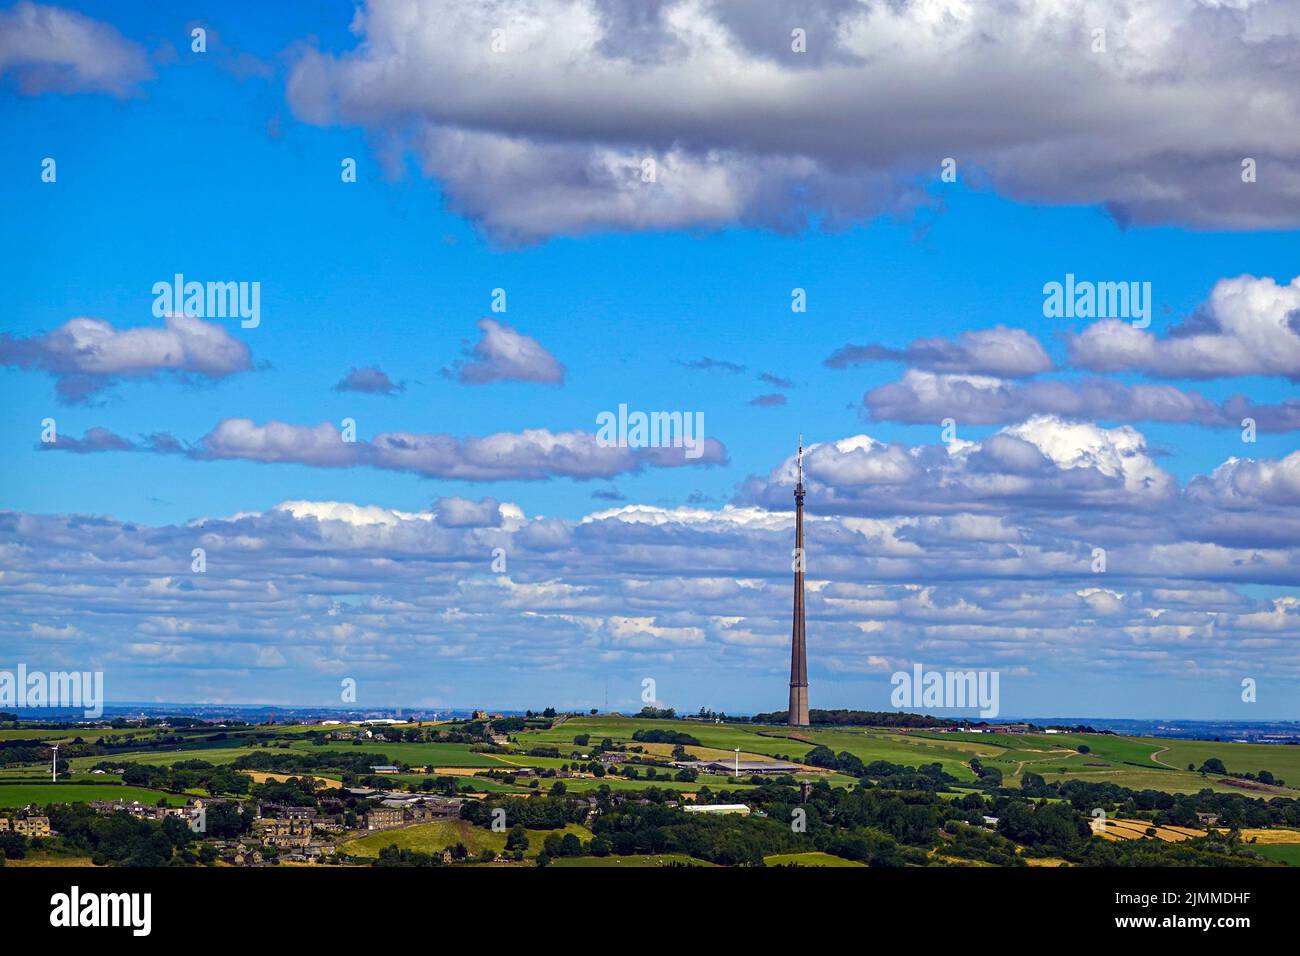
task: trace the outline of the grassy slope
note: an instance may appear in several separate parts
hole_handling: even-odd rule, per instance
[[[193,749],[172,749],[157,751],[126,751],[110,755],[75,758],[71,763],[74,770],[88,769],[102,762],[121,767],[128,763],[135,763],[152,766],[168,766],[183,761],[199,759],[216,765],[231,764],[237,757],[261,748],[221,748],[202,747]]]
[[[772,866],[786,864],[795,864],[801,866],[826,867],[858,867],[866,865],[859,862],[845,859],[821,852],[777,854],[765,857],[764,861],[767,866]]]
[[[367,740],[358,745],[341,742],[331,742],[323,746],[317,746],[307,741],[293,741],[290,749],[314,753],[338,752],[347,753],[369,753],[382,754],[391,761],[398,761],[418,766],[499,768],[508,769],[508,765],[488,754],[471,752],[468,744],[438,743],[403,743],[377,742]]]
[[[975,777],[964,763],[981,748],[962,744],[909,738],[905,735],[851,728],[800,730],[795,738],[788,727],[643,720],[613,717],[577,717],[552,730],[521,734],[520,739],[571,747],[574,735],[589,734],[593,745],[609,736],[617,745],[633,744],[632,735],[637,729],[660,729],[688,734],[698,740],[705,747],[731,754],[739,746],[742,760],[784,755],[799,759],[820,743],[838,752],[847,751],[868,762],[880,759],[909,764],[939,762],[952,773],[966,779]]]
[[[61,855],[29,851],[24,858],[15,860],[6,860],[5,867],[48,868],[94,867],[93,859],[87,856]]]
[[[1251,792],[1228,783],[1223,779],[1185,771],[1186,764],[1194,761],[1198,767],[1208,756],[1219,756],[1230,770],[1269,770],[1291,783],[1300,782],[1300,748],[1115,736],[1063,734],[989,735],[929,735],[935,738],[953,737],[982,743],[986,749],[999,751],[994,757],[980,757],[985,764],[1001,769],[1008,783],[1014,784],[1025,771],[1041,774],[1048,782],[1076,779],[1100,783],[1112,783],[1137,790],[1155,789],[1176,793],[1194,793],[1203,789],[1257,796],[1300,796],[1300,792],[1291,789]],[[1082,755],[1076,748],[1088,745],[1090,752]],[[1287,768],[1295,768],[1289,777]]]
[[[1300,866],[1300,844],[1273,844],[1271,845],[1254,845],[1249,848],[1264,857],[1275,862],[1280,862],[1292,866]]]
[[[415,825],[399,829],[372,833],[341,845],[339,851],[362,857],[377,857],[380,851],[388,845],[395,844],[400,848],[431,852],[462,843],[474,855],[486,849],[504,852],[507,834],[475,826],[461,820],[449,820]],[[529,847],[525,852],[525,857],[534,857],[541,851],[545,839],[552,833],[560,834],[573,833],[585,842],[593,837],[589,830],[577,824],[569,824],[566,828],[555,830],[528,830]]]
[[[183,806],[187,799],[183,796],[144,788],[107,784],[102,785],[80,784],[33,784],[24,783],[0,785],[0,808],[17,808],[30,804],[45,805],[51,803],[78,803],[96,800],[135,800],[155,806],[159,799],[165,799],[169,806]]]
[[[563,868],[639,868],[667,866],[671,863],[714,868],[716,864],[693,858],[683,854],[657,854],[655,855],[629,856],[610,855],[603,857],[558,858],[552,861],[551,866]]]
[[[1262,768],[1285,780],[1290,787],[1300,787],[1300,746],[1291,746],[1260,744],[1225,743],[1206,741],[1160,740],[1145,737],[1144,743],[1152,745],[1153,752],[1167,746],[1167,751],[1159,754],[1160,761],[1183,769],[1191,762],[1198,767],[1209,757],[1219,757],[1230,772],[1257,772]]]

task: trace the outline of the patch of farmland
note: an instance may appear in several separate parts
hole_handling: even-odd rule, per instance
[[[861,867],[865,864],[821,852],[813,852],[777,854],[766,856],[763,861],[767,866],[790,865],[817,867]]]
[[[710,862],[694,858],[684,854],[649,854],[647,855],[610,855],[602,857],[570,857],[558,858],[551,861],[551,866],[563,868],[644,868],[677,865],[708,867],[718,866]]]
[[[75,758],[72,762],[73,769],[88,769],[102,763],[118,766],[134,763],[151,766],[170,766],[179,762],[191,760],[202,760],[215,765],[226,765],[232,763],[239,757],[249,753],[260,752],[261,748],[205,748],[134,751]]]
[[[1150,789],[1170,793],[1194,794],[1204,789],[1210,789],[1219,793],[1231,793],[1244,794],[1242,790],[1223,783],[1221,778],[1211,776],[1203,778],[1198,774],[1168,771],[1148,771],[1135,768],[1118,767],[1086,773],[1073,772],[1064,775],[1044,769],[1036,770],[1048,782],[1056,782],[1074,779],[1092,783],[1111,783],[1134,790]]]
[[[61,783],[27,784],[0,784],[0,808],[10,809],[23,807],[30,804],[43,805],[54,803],[83,803],[95,800],[137,800],[154,806],[161,799],[171,806],[184,806],[187,800],[184,796],[151,789],[115,784],[95,784]]]
[[[1300,844],[1300,829],[1277,827],[1275,828],[1244,828],[1239,831],[1243,843],[1253,843],[1257,845],[1285,845]],[[1221,833],[1225,831],[1220,828]]]
[[[1248,848],[1269,860],[1292,866],[1300,866],[1300,844],[1270,844],[1268,845],[1253,845]]]
[[[387,742],[367,740],[355,745],[351,743],[331,741],[322,746],[306,740],[295,740],[290,744],[291,750],[314,753],[365,753],[381,755],[392,764],[405,763],[414,766],[476,767],[489,768],[501,766],[501,762],[489,754],[471,751],[469,744],[447,743],[429,743]]]
[[[335,778],[325,777],[316,775],[285,773],[274,773],[258,771],[241,771],[252,778],[255,783],[261,784],[269,781],[278,782],[285,782],[292,778],[301,778],[309,776],[321,787],[332,788],[339,788],[343,786],[342,781]]]
[[[1156,826],[1148,820],[1107,819],[1105,826],[1095,829],[1095,834],[1109,840],[1122,841],[1148,838],[1145,832],[1149,829],[1155,829],[1155,838],[1167,842],[1181,842],[1188,839],[1205,836],[1205,831],[1193,828],[1169,826]]]
[[[399,848],[429,853],[440,851],[461,842],[473,856],[487,849],[504,854],[507,833],[474,826],[465,820],[445,820],[372,833],[340,844],[339,851],[361,857],[377,857],[382,849],[395,843]],[[585,842],[591,840],[592,832],[577,824],[570,824],[564,828],[553,830],[528,830],[529,847],[525,852],[526,857],[535,857],[541,852],[545,839],[553,833],[561,835],[572,833]]]
[[[1196,769],[1211,757],[1219,758],[1230,773],[1269,771],[1277,778],[1284,780],[1289,788],[1300,788],[1300,746],[1293,746],[1147,738],[1140,738],[1143,744],[1151,746],[1150,753],[1164,749],[1156,758],[1159,762],[1184,770],[1191,763]]]

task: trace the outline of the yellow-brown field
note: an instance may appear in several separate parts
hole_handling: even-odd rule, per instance
[[[1253,842],[1260,845],[1300,844],[1300,830],[1280,828],[1245,828],[1240,831],[1242,841],[1248,843]]]
[[[31,868],[94,867],[94,864],[89,856],[66,856],[41,853],[29,853],[26,857],[19,859],[12,859],[5,862],[6,867]]]
[[[1141,820],[1108,819],[1103,827],[1098,826],[1094,830],[1095,834],[1109,840],[1129,840],[1145,838],[1147,830],[1153,827],[1152,822]],[[1180,842],[1187,839],[1205,835],[1205,831],[1184,827],[1154,826],[1156,838],[1166,842]]]
[[[1300,844],[1300,829],[1272,828],[1245,828],[1239,831],[1242,842],[1263,845]],[[1146,830],[1153,825],[1149,821],[1137,820],[1113,819],[1106,821],[1105,829],[1097,828],[1093,832],[1106,839],[1117,840],[1128,840],[1145,838]],[[1168,842],[1180,842],[1187,839],[1206,835],[1205,831],[1193,828],[1162,826],[1156,828],[1156,838]],[[1215,832],[1225,834],[1229,832],[1226,828],[1218,827]]]
[[[308,775],[300,774],[289,774],[252,771],[240,771],[251,777],[255,782],[260,784],[269,781],[284,782],[293,777],[301,778]],[[342,788],[342,782],[338,779],[320,776],[311,777],[321,786],[333,788]]]

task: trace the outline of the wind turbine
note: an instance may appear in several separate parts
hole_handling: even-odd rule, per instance
[[[57,783],[57,756],[59,745],[55,744],[52,747],[53,754],[52,771],[52,783]]]

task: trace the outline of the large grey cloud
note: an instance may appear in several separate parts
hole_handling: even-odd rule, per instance
[[[956,158],[962,176],[1028,201],[1103,204],[1119,221],[1219,228],[1288,228],[1300,223],[1300,26],[1285,4],[1101,0],[843,2],[762,5],[694,0],[644,5],[617,0],[503,0],[469,5],[449,0],[372,0],[354,19],[357,47],[335,54],[306,49],[290,72],[287,95],[298,116],[313,123],[353,123],[412,144],[427,174],[441,181],[450,205],[505,241],[529,241],[560,233],[760,224],[782,229],[800,228],[814,218],[831,228],[926,201],[920,183],[936,180],[942,158]],[[1258,162],[1257,182],[1243,183],[1240,162],[1246,156]],[[791,52],[794,29],[806,30],[808,54]],[[1093,29],[1105,29],[1105,52],[1095,52]]]
[[[1106,429],[1090,423],[1069,422],[1050,416],[1036,416],[976,443],[957,439],[946,445],[909,446],[882,442],[865,435],[809,446],[804,461],[811,505],[828,513],[872,515],[971,513],[995,513],[1009,509],[1044,508],[1071,514],[1081,509],[1137,510],[1158,507],[1177,498],[1177,481],[1156,464],[1141,433],[1129,426]],[[794,481],[792,458],[766,478],[751,478],[742,485],[737,501],[779,508]]]
[[[1162,383],[1129,385],[1109,379],[1066,380],[1015,382],[985,376],[945,375],[909,370],[901,379],[870,390],[863,396],[863,412],[869,420],[938,424],[948,417],[963,425],[1008,424],[1030,415],[1051,415],[1074,419],[1130,422],[1151,421],[1191,424],[1214,428],[1240,428],[1247,419],[1253,419],[1258,433],[1300,431],[1300,400],[1261,405],[1239,395],[1218,403],[1198,393]]]
[[[1022,381],[1052,370],[1054,365],[1039,341],[1025,330],[999,327],[962,332],[955,338],[921,338],[901,348],[879,345],[845,345],[825,360],[826,367],[841,369],[869,362],[898,361],[910,366],[900,380],[869,389],[862,402],[867,419],[931,424],[949,417],[966,424],[1006,424],[1037,414],[1088,420],[1179,422],[1217,428],[1241,428],[1250,418],[1259,432],[1285,432],[1300,429],[1300,401],[1290,398],[1275,404],[1259,403],[1239,394],[1218,402],[1175,385],[1128,384],[1101,377]],[[1254,376],[1281,376],[1300,382],[1300,277],[1282,285],[1270,277],[1243,276],[1218,280],[1205,301],[1162,335],[1116,319],[1101,319],[1066,337],[1068,358],[1061,371],[1125,372],[1166,379],[1209,379]]]
[[[1153,377],[1208,379],[1251,375],[1282,376],[1300,382],[1300,276],[1283,286],[1270,277],[1243,276],[1217,281],[1207,301],[1182,323],[1173,327],[1167,335],[1160,336],[1113,318],[1094,323],[1068,341],[1071,364],[1099,372],[1138,371]]]
[[[225,327],[196,318],[179,315],[166,317],[162,327],[139,327],[117,330],[101,319],[74,318],[50,332],[26,338],[0,333],[0,364],[47,371],[56,377],[56,388],[61,398],[70,402],[85,401],[120,378],[141,379],[166,374],[217,380],[251,368],[251,353],[247,346],[232,336]]]
[[[0,73],[14,76],[22,93],[32,95],[48,92],[69,93],[91,92],[126,97],[136,92],[140,83],[154,76],[144,48],[122,36],[114,27],[76,12],[53,6],[22,0],[7,10],[0,11]]]
[[[1199,476],[1189,485],[1188,494],[1194,500],[1210,502],[1219,506],[1234,509],[1256,509],[1273,505],[1300,506],[1300,450],[1280,460],[1230,459],[1208,476]]]
[[[1084,542],[1130,548],[1127,573],[1142,575],[1173,568],[1176,575],[1232,580],[1237,570],[1256,580],[1296,586],[1300,581],[1288,552],[1300,537],[1300,452],[1279,460],[1231,458],[1211,474],[1194,477],[1184,489],[1158,463],[1143,434],[1132,426],[1107,427],[1037,415],[974,443],[957,438],[945,445],[906,446],[861,435],[810,446],[804,459],[809,508],[822,514],[878,520],[971,521],[985,533],[994,517],[1000,534],[1013,526],[1021,537],[1001,541]],[[766,476],[753,476],[741,484],[735,503],[774,509],[787,507],[796,467],[792,456]],[[935,563],[930,572],[941,577],[964,572],[986,577],[993,569]],[[1023,553],[1018,547],[997,557],[1015,566]],[[1049,563],[1040,572],[1060,573],[1064,567]]]

